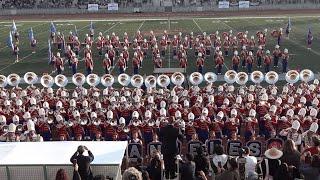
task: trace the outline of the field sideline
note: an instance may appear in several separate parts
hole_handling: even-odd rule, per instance
[[[225,31],[233,30],[234,34],[241,31],[249,31],[249,36],[254,35],[259,30],[268,29],[267,49],[273,50],[276,40],[270,37],[270,30],[277,29],[281,27],[285,30],[288,20],[288,15],[280,15],[282,16],[259,17],[236,17],[214,18],[192,18],[188,17],[184,18],[155,18],[127,19],[121,18],[112,20],[92,19],[95,29],[95,33],[101,32],[105,35],[115,32],[121,38],[124,32],[128,33],[129,37],[133,37],[136,31],[139,30],[148,37],[151,29],[159,36],[166,30],[172,35],[182,32],[183,36],[191,31],[195,34],[199,34],[206,31],[209,34],[218,30],[221,33]],[[47,72],[51,72],[51,68],[48,64],[48,41],[50,21],[46,20],[41,21],[33,20],[15,21],[21,37],[20,44],[20,59],[23,59],[18,63],[14,63],[14,58],[11,53],[11,50],[6,46],[6,42],[12,21],[4,21],[0,22],[0,74],[7,75],[14,72],[22,75],[28,71],[32,71],[40,75]],[[320,56],[320,21],[319,16],[313,16],[304,15],[300,16],[291,16],[292,30],[290,34],[290,39],[283,39],[281,48],[288,48],[291,55],[289,66],[292,69],[301,69],[308,68],[317,73],[320,66],[319,58]],[[83,41],[85,35],[89,30],[89,25],[91,20],[54,20],[57,30],[61,32],[67,36],[69,31],[74,31],[75,25],[78,29],[79,39]],[[38,42],[38,46],[37,53],[32,55],[28,38],[28,31],[32,26],[34,34]],[[178,67],[178,61],[172,58],[172,48],[167,52],[163,62],[163,67]],[[103,57],[99,57],[97,52],[94,50],[94,60],[95,64],[94,73],[102,76],[103,70],[101,66]],[[140,74],[152,75],[153,67],[151,59],[147,58],[143,63],[143,67],[140,71]],[[309,26],[311,28],[314,38],[311,52],[307,50],[306,43],[306,38]],[[189,51],[188,58],[189,65],[187,71],[189,73],[195,71],[195,60],[193,51]],[[205,68],[205,72],[210,71],[215,72],[213,60],[212,56],[206,58]],[[230,57],[225,59],[224,73],[230,67]],[[84,62],[80,62],[78,68],[79,72],[85,73],[84,66]],[[66,66],[64,74],[70,76],[71,72]],[[126,73],[132,74],[131,64]],[[118,70],[114,69],[111,74],[118,75]],[[58,52],[54,49],[53,52]],[[132,50],[130,55],[132,56]]]

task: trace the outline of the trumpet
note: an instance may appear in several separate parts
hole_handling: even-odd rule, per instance
[[[126,133],[130,132],[130,128],[127,126],[126,125],[123,129],[124,132]]]
[[[117,120],[113,119],[110,121],[110,125],[113,126],[117,126]]]
[[[72,127],[74,124],[70,119],[69,121],[65,121],[65,125],[68,127]]]
[[[18,132],[22,132],[23,130],[23,125],[22,124],[18,124],[16,127],[16,131]]]
[[[2,129],[3,133],[7,133],[9,129],[9,126],[7,125],[3,125],[1,129]]]
[[[92,121],[92,125],[93,124],[97,126],[99,126],[101,124],[101,120],[99,119],[95,119]]]

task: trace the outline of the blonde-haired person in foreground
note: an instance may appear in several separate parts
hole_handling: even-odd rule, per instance
[[[122,179],[123,180],[142,180],[142,173],[135,168],[133,167],[129,167],[131,168],[126,169],[123,174]]]

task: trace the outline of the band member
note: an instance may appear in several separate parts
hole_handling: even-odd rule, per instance
[[[259,34],[258,45],[262,47],[263,50],[265,47],[266,42],[266,38],[263,34]]]
[[[149,48],[149,42],[148,44],[147,39],[144,39],[144,40],[141,46],[142,46],[143,52],[145,57],[146,55],[147,57],[147,53]]]
[[[37,41],[33,36],[30,43],[30,45],[32,49],[32,53],[36,53],[36,49]]]
[[[232,59],[232,69],[237,72],[238,72],[240,61],[240,57],[238,55],[238,51],[235,51],[233,56]]]
[[[87,46],[88,44],[90,48],[91,47],[93,42],[92,41],[91,37],[89,37],[88,33],[87,35],[86,33],[84,42]]]
[[[163,36],[160,42],[161,50],[161,55],[164,56],[165,56],[165,52],[167,48],[167,41],[165,36]]]
[[[255,41],[254,36],[251,36],[251,38],[248,43],[249,48],[249,52],[250,51],[254,52],[255,45]]]
[[[272,59],[271,58],[270,52],[271,51],[267,50],[265,55],[264,56],[264,61],[265,73],[269,72],[270,71],[270,67]]]
[[[223,58],[222,53],[223,52],[219,51],[218,55],[215,60],[215,66],[217,70],[217,74],[221,75],[220,74],[222,73],[222,69],[224,62],[224,56]]]
[[[65,56],[68,60],[69,67],[71,67],[71,59],[73,52],[71,48],[72,47],[68,45],[67,47],[67,51],[65,52]]]
[[[105,71],[105,74],[110,74],[111,66],[111,61],[108,55],[108,52],[107,54],[106,52],[105,57],[103,60],[103,67]]]
[[[36,131],[34,122],[32,120],[28,120],[27,123],[27,131],[23,132],[25,133],[21,135],[20,139],[21,141],[30,142],[43,142],[43,138],[39,135],[41,134],[36,134]]]
[[[91,74],[93,70],[93,61],[90,53],[87,53],[85,60],[85,65],[87,73],[87,75]]]
[[[13,47],[13,54],[14,54],[16,58],[15,62],[19,62],[19,50],[20,52],[18,45],[18,43],[15,43]]]
[[[125,72],[125,65],[126,63],[124,57],[123,59],[123,54],[121,53],[118,61],[118,65],[117,63],[119,70],[119,74],[121,74]]]
[[[289,59],[288,49],[284,49],[284,53],[282,55],[282,72],[285,73],[287,72],[288,61]]]
[[[115,50],[114,50],[112,45],[110,45],[109,48],[108,55],[110,59],[111,63],[111,67],[114,67],[115,54]]]
[[[228,37],[225,37],[223,44],[225,55],[226,56],[230,55],[229,54],[229,50],[230,42]]]
[[[16,125],[12,123],[10,124],[9,125],[7,133],[2,134],[0,137],[0,141],[3,142],[19,142],[20,140],[18,135],[16,135]]]
[[[283,29],[281,28],[280,28],[277,35],[277,44],[280,46],[281,41],[283,32],[282,33]]]
[[[247,52],[246,46],[242,46],[242,50],[240,54],[242,68],[245,68],[246,64],[246,60],[248,55],[248,50]]]
[[[182,58],[180,58],[179,63],[180,68],[182,68],[186,69],[187,67],[187,59],[185,54],[182,54]]]
[[[260,68],[261,68],[262,62],[264,52],[261,45],[260,47],[259,45],[258,50],[256,54],[257,62],[257,67]]]
[[[61,74],[64,69],[64,64],[63,60],[60,56],[60,55],[59,51],[56,56],[54,58],[54,63],[56,70],[56,71],[58,75]]]
[[[202,58],[202,53],[198,53],[198,57],[196,63],[197,68],[198,66],[198,72],[202,74],[203,73],[204,61],[203,56]]]
[[[88,57],[87,56],[87,54],[91,54],[89,55],[92,56],[92,50],[91,50],[89,45],[86,45],[85,49],[83,50],[84,54],[84,58]]]
[[[19,39],[20,35],[18,31],[16,30],[13,35],[14,35],[15,40],[18,44],[19,43]]]
[[[76,55],[78,56],[79,54],[81,43],[76,35],[74,38],[74,44],[73,42],[74,48],[73,49]]]
[[[128,68],[129,54],[128,48],[125,46],[124,46],[122,54],[123,54],[123,58],[124,58],[126,65],[125,63],[125,68]]]
[[[253,63],[254,59],[253,54],[250,50],[248,57],[247,55],[246,63],[247,65],[247,70],[248,74],[251,74],[252,72]]]
[[[104,41],[103,41],[101,36],[99,36],[97,42],[96,43],[97,49],[99,53],[100,56],[102,56],[102,52],[104,45]]]
[[[162,68],[162,60],[160,56],[160,54],[158,54],[156,59],[154,61],[155,68]]]
[[[311,50],[311,48],[313,37],[311,30],[309,28],[309,31],[307,37],[307,46],[308,50]]]
[[[60,32],[57,32],[57,34],[56,41],[58,50],[61,51],[63,46],[63,37]]]
[[[233,49],[233,51],[234,53],[237,49],[238,51],[238,41],[236,36],[234,36],[231,40],[231,42],[230,43]]]
[[[280,47],[281,46],[277,45],[275,47],[275,51],[274,49],[273,54],[274,67],[278,67],[278,63],[279,59],[281,56],[281,50],[279,49]]]
[[[72,31],[70,31],[69,33],[68,40],[67,46],[68,44],[71,48],[72,50],[74,47],[74,38],[77,36],[74,36]]]
[[[139,74],[140,63],[140,59],[138,57],[136,52],[135,51],[134,56],[132,61],[133,69],[133,74]]]
[[[78,59],[79,58],[77,58],[75,53],[72,53],[71,59],[71,63],[72,73],[75,74],[77,73]]]

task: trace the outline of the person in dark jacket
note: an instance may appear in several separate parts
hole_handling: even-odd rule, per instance
[[[168,124],[164,127],[160,129],[159,136],[161,143],[162,141],[161,152],[163,153],[163,157],[165,169],[165,175],[167,179],[171,178],[171,179],[176,177],[176,170],[175,159],[178,152],[177,139],[182,139],[182,135],[179,131],[179,129],[175,128],[173,125],[174,120],[172,116],[169,120]]]
[[[186,161],[180,161],[179,164],[180,175],[181,173],[180,179],[184,179],[193,180],[197,179],[195,177],[195,172],[196,166],[194,161],[193,163],[193,157],[194,159],[193,155],[188,153],[187,155],[186,153]]]
[[[266,150],[264,154],[265,156],[265,157],[258,166],[257,172],[262,175],[263,179],[265,179],[269,178],[270,179],[274,177],[281,164],[280,157],[282,157],[283,153],[283,152],[273,147],[273,148]]]
[[[82,180],[91,180],[93,179],[93,175],[91,169],[90,164],[94,159],[94,157],[90,150],[85,146],[81,146],[83,145],[79,146],[77,150],[70,159],[70,161],[74,164],[78,164],[78,171],[80,175],[81,179]],[[88,155],[90,156],[85,156],[82,154],[86,151],[88,151]]]
[[[228,168],[229,169],[225,171],[215,177],[216,180],[240,180],[240,176],[239,171],[238,164],[235,158],[230,158],[232,159],[229,159],[227,163]]]
[[[296,147],[293,141],[291,140],[286,140],[283,147],[283,155],[280,159],[282,163],[286,163],[288,167],[289,166],[294,166],[298,168],[300,167],[300,156],[301,156],[300,152],[296,150]]]
[[[205,148],[201,146],[198,148],[197,149],[197,154],[194,158],[194,161],[196,165],[196,172],[197,176],[201,175],[199,173],[200,171],[204,172],[207,177],[209,174],[210,165],[210,161],[206,155],[205,152]]]
[[[303,163],[300,167],[300,171],[304,176],[305,180],[320,180],[320,155],[314,154],[316,155],[313,155],[311,160],[311,164]]]

